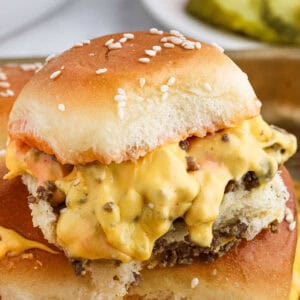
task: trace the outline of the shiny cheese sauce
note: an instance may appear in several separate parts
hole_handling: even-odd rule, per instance
[[[11,256],[13,256],[18,255],[27,250],[35,248],[36,249],[40,249],[54,254],[58,253],[48,247],[40,243],[30,240],[27,239],[23,237],[15,231],[4,227],[0,226],[0,259],[4,258],[6,255]]]
[[[90,259],[111,258],[123,261],[148,259],[151,255],[155,241],[169,230],[174,220],[180,217],[184,219],[188,227],[192,240],[200,246],[209,246],[212,239],[212,225],[218,216],[226,185],[230,179],[240,180],[249,170],[256,172],[261,184],[274,176],[279,164],[288,159],[296,150],[296,138],[291,135],[267,125],[259,116],[237,126],[202,138],[191,138],[188,151],[181,149],[178,144],[170,144],[156,149],[135,162],[125,162],[118,164],[103,165],[98,163],[74,166],[72,171],[66,176],[61,176],[61,172],[57,172],[56,186],[66,194],[66,208],[62,210],[57,225],[57,241],[67,251],[70,256]],[[6,163],[10,171],[6,178],[10,178],[25,172],[33,174],[32,169],[24,161],[24,152],[21,156],[12,141]],[[187,157],[192,158],[198,167],[192,171],[188,170]],[[35,176],[41,176],[35,172]]]

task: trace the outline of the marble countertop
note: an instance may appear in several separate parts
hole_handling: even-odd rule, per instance
[[[73,44],[82,40],[115,32],[124,31],[149,29],[151,27],[159,27],[165,29],[154,20],[144,8],[139,0],[68,0],[59,5],[55,10],[44,15],[40,18],[28,23],[24,18],[24,25],[19,28],[15,28],[10,32],[8,27],[6,34],[0,36],[0,58],[30,57],[41,56],[46,56],[52,53],[58,53],[72,46]],[[28,15],[32,8],[28,7],[24,16]],[[7,0],[5,5],[8,5]]]

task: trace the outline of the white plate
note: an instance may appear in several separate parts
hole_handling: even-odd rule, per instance
[[[11,35],[18,34],[26,30],[28,25],[36,24],[46,18],[68,0],[25,0],[27,1],[21,0],[0,0],[0,38],[7,38]]]
[[[142,0],[143,4],[150,13],[154,17],[163,25],[170,29],[176,29],[185,34],[208,43],[215,42],[227,50],[235,50],[252,49],[266,47],[266,44],[254,41],[250,39],[239,36],[233,33],[232,34],[215,28],[204,23],[199,20],[192,17],[186,12],[185,7],[188,0]]]

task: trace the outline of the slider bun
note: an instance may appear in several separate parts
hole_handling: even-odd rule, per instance
[[[10,84],[9,89],[13,91],[15,95],[7,97],[2,95],[7,89],[0,86],[0,150],[6,147],[7,135],[7,127],[8,117],[11,109],[16,98],[20,91],[27,82],[34,74],[34,70],[31,69],[27,70],[29,64],[23,65],[17,65],[6,65],[0,66],[0,73],[6,75],[7,79],[0,80],[0,83],[7,82]]]
[[[142,271],[142,280],[139,286],[130,289],[128,299],[140,299],[139,297],[145,296],[151,299],[177,299],[181,296],[186,296],[197,299],[287,299],[290,289],[297,231],[289,231],[288,225],[285,221],[280,224],[278,233],[274,234],[268,231],[263,231],[253,241],[243,242],[224,256],[212,263],[196,262],[191,265]],[[93,283],[90,275],[79,277],[75,276],[72,268],[62,253],[55,255],[38,250],[32,250],[27,253],[33,253],[34,259],[25,259],[21,256],[0,260],[0,294],[3,300],[12,299],[90,299],[96,295],[99,291]],[[18,178],[11,181],[0,182],[0,224],[18,231],[24,236],[47,244],[39,230],[32,227],[31,218],[26,199],[27,194],[26,189]],[[282,176],[291,196],[287,204],[292,210],[296,218],[295,198],[291,179],[286,170],[282,167]],[[195,277],[199,278],[199,284],[195,289],[191,289],[191,280]],[[104,274],[98,282],[99,286],[108,280]],[[6,172],[2,164],[0,177]],[[110,288],[111,296],[116,292],[115,288]],[[99,264],[99,269],[103,267]]]
[[[72,48],[58,57],[53,59],[38,73],[34,77],[21,93],[17,100],[10,116],[9,133],[12,138],[20,140],[47,153],[55,155],[60,162],[73,164],[86,163],[96,160],[108,164],[113,161],[118,162],[137,159],[158,146],[182,140],[191,135],[202,137],[208,133],[230,126],[259,114],[259,103],[246,75],[224,54],[217,47],[201,43],[201,49],[188,50],[176,45],[173,49],[164,47],[161,38],[171,34],[156,35],[145,32],[134,32],[134,39],[128,39],[120,49],[110,50],[104,44],[110,39],[119,40],[124,34],[109,35],[92,40],[90,44]],[[127,99],[124,111],[124,119],[118,116],[118,105],[114,98],[119,87],[126,92]],[[155,56],[150,58],[150,63],[142,63],[137,60],[142,57],[149,57],[145,53],[145,49],[151,49],[156,44],[163,48]],[[176,81],[169,89],[167,99],[162,100],[161,86],[166,84],[171,77],[175,77]],[[98,75],[95,73],[98,68],[107,68],[106,72]],[[61,71],[60,75],[54,79],[49,78],[55,71]],[[140,78],[145,78],[146,82],[143,88],[139,84]],[[59,104],[64,104],[65,112],[58,109]],[[137,97],[143,97],[144,101],[138,101]]]

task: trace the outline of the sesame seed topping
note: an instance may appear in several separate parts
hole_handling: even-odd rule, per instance
[[[64,64],[63,67],[62,65],[60,69],[62,70],[66,69],[65,68]]]
[[[256,101],[256,106],[260,108],[261,106],[262,108],[262,104],[261,101],[257,100]]]
[[[117,88],[118,94],[122,95],[126,95],[125,90],[121,88],[119,88],[118,89]]]
[[[150,202],[149,201],[148,206],[151,210],[152,209],[154,208],[154,204]]]
[[[105,44],[105,46],[107,46],[115,41],[114,40],[113,38],[109,39]]]
[[[164,37],[159,41],[164,43],[167,42],[168,42],[168,38],[166,37]]]
[[[90,54],[89,52],[89,56],[95,56],[95,53],[91,52]]]
[[[61,103],[59,104],[58,105],[58,110],[63,111],[61,112],[65,111],[65,105]]]
[[[144,78],[140,78],[139,80],[139,84],[141,88],[143,88],[146,82],[146,79]]]
[[[161,46],[156,45],[152,47],[153,50],[157,52],[161,51],[162,50]]]
[[[9,88],[10,87],[10,83],[8,82],[0,82],[0,88]]]
[[[191,281],[191,288],[194,289],[199,283],[199,279],[196,277],[194,277]]]
[[[206,81],[203,85],[206,91],[210,91],[208,92],[212,91],[212,89],[211,85],[207,82]]]
[[[149,30],[151,34],[153,34],[162,35],[163,33],[163,31],[161,30],[156,29],[158,28],[152,28]]]
[[[168,40],[169,41],[176,45],[179,45],[183,43],[183,40],[182,39],[178,37],[172,36],[173,37],[169,37]]]
[[[0,73],[0,80],[7,80],[7,77],[5,73],[1,72]]]
[[[165,101],[168,97],[168,93],[166,92],[164,93],[163,93],[162,97],[162,101]]]
[[[82,47],[83,45],[83,43],[76,43],[72,46],[76,48],[77,47]]]
[[[196,49],[201,49],[202,46],[200,42],[196,42],[195,45]]]
[[[118,102],[124,101],[128,100],[127,99],[126,95],[121,95],[117,94],[119,95],[115,95],[114,100]]]
[[[126,102],[124,101],[120,101],[122,102],[118,102],[118,108],[122,108],[126,106]]]
[[[111,50],[115,49],[119,49],[123,47],[122,46],[120,42],[115,42],[117,43],[112,43],[108,44],[108,48]]]
[[[215,47],[222,53],[224,52],[224,49],[216,43],[212,43],[211,45]]]
[[[176,79],[174,76],[171,76],[168,81],[167,84],[168,86],[172,86],[174,83],[175,85]]]
[[[142,63],[149,63],[150,61],[150,59],[145,57],[141,57],[143,58],[139,58],[138,61]]]
[[[127,40],[127,38],[125,37],[121,37],[123,38],[120,38],[119,42],[121,43],[125,43]]]
[[[287,214],[285,218],[285,219],[288,223],[292,223],[294,220],[294,218],[292,214]]]
[[[83,40],[82,43],[82,44],[87,45],[88,45],[92,42],[90,40],[86,39],[87,40]]]
[[[108,71],[108,69],[106,68],[99,68],[101,69],[97,69],[96,72],[97,75],[102,74]]]
[[[6,150],[4,149],[0,149],[0,157],[4,157],[6,154]]]
[[[193,50],[195,47],[195,43],[191,41],[184,41],[182,44],[183,48],[189,50]]]
[[[21,64],[20,67],[23,71],[34,71],[38,69],[42,68],[43,65],[40,63],[33,63],[31,64]]]
[[[14,96],[14,91],[10,89],[7,89],[6,92],[7,96]]]
[[[170,43],[164,43],[164,47],[167,48],[173,48],[176,46],[174,44]]]
[[[123,120],[124,118],[124,110],[121,108],[119,108],[118,111],[118,116],[120,120]]]
[[[177,30],[170,30],[170,34],[178,37],[181,37],[183,35]]]
[[[140,96],[139,95],[136,99],[136,101],[140,102],[144,101],[144,98]]]
[[[161,91],[161,92],[165,93],[166,92],[169,90],[169,86],[167,85],[162,85],[160,89]]]
[[[156,56],[156,51],[152,50],[145,50],[145,54],[146,54],[152,57]]]
[[[62,74],[61,70],[58,70],[54,72],[50,75],[50,79],[55,79],[61,75]]]
[[[47,62],[49,62],[57,56],[54,54],[52,54],[48,56],[45,60],[45,62],[49,63]]]
[[[289,224],[289,230],[292,231],[296,228],[296,221],[293,221],[293,222]]]
[[[128,39],[134,39],[134,34],[130,33],[124,33],[123,36]]]

